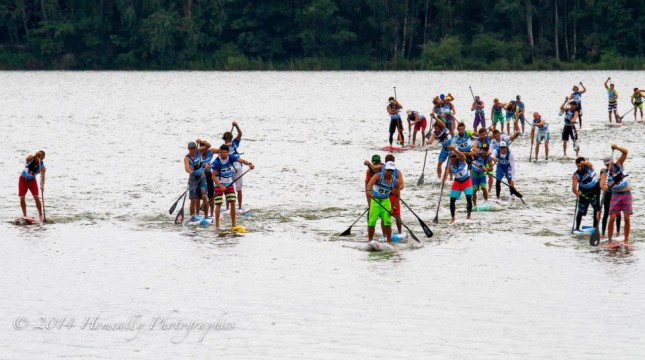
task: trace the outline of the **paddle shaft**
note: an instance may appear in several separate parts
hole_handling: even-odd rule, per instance
[[[440,194],[440,196],[437,207],[436,212],[435,218],[433,219],[433,223],[437,224],[438,222],[438,213],[439,211],[442,198],[443,192],[445,185],[445,179],[442,183]],[[447,162],[446,166],[444,170],[444,180],[445,178],[445,172],[447,172],[448,171],[449,163]],[[450,161],[449,159],[447,160]]]
[[[409,206],[403,199],[400,199],[400,200],[412,214],[416,217],[419,222],[420,225],[426,234],[427,237],[432,237],[433,234],[431,230],[425,223]]]
[[[366,214],[369,209],[369,207],[364,210],[364,211],[350,226],[345,232],[341,233],[340,237],[341,236],[347,236],[351,234],[351,228]]]
[[[423,184],[424,174],[426,164],[428,149],[426,148],[424,159],[424,161],[422,170],[422,174],[421,174],[419,179],[417,183],[417,185],[421,185]]]
[[[41,196],[42,202],[43,220],[44,223],[46,223],[46,210],[45,203],[44,190],[44,186],[41,190],[42,194]]]
[[[472,86],[469,86],[469,87],[471,94],[471,95],[473,99],[474,102],[475,100],[474,94],[471,87]]]
[[[501,183],[507,186],[511,189],[512,194],[514,194],[518,196],[523,203],[524,203],[522,194],[515,189],[516,188],[505,182],[500,178],[499,178],[490,171],[485,171],[484,169],[477,165],[473,163],[472,165],[488,175],[490,175]]]

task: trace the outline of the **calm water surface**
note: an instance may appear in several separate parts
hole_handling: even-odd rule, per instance
[[[581,359],[641,359],[645,352],[644,259],[640,240],[645,236],[641,183],[645,161],[640,139],[645,129],[628,115],[623,129],[607,129],[605,79],[610,74],[620,94],[619,113],[626,112],[631,88],[645,84],[644,72],[530,72],[526,73],[436,72],[258,73],[2,72],[0,130],[0,279],[0,359],[103,358],[268,358]],[[387,143],[387,119],[384,108],[394,85],[402,105],[428,114],[432,95],[450,92],[456,97],[457,116],[471,124],[469,84],[490,106],[493,96],[507,101],[521,94],[529,112],[538,111],[551,122],[551,152],[558,160],[528,163],[529,140],[523,139],[513,143],[518,169],[517,186],[527,203],[502,211],[474,213],[471,224],[449,227],[448,201],[444,197],[434,238],[426,239],[412,214],[404,210],[403,219],[423,242],[391,253],[369,253],[358,249],[366,237],[364,220],[353,227],[350,239],[338,237],[364,210],[363,162]],[[586,84],[581,150],[598,167],[610,152],[609,144],[618,143],[631,149],[626,167],[634,185],[633,252],[612,253],[588,246],[588,238],[568,236],[576,200],[569,191],[574,162],[562,159],[557,109],[573,84],[581,80]],[[254,211],[239,221],[250,231],[243,236],[175,226],[167,210],[185,188],[183,161],[186,143],[197,137],[217,141],[236,119],[245,133],[241,150],[258,168],[245,176],[245,201]],[[47,151],[47,226],[19,227],[9,223],[19,215],[16,181],[26,155],[41,148]],[[397,155],[397,163],[408,179],[403,199],[430,225],[440,192],[434,179],[438,146],[429,146],[424,186],[415,186],[423,165],[424,151],[413,150]],[[208,332],[199,328],[186,332],[185,325],[214,324]],[[109,325],[129,322],[131,326],[108,330]]]

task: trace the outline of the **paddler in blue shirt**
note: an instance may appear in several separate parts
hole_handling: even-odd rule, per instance
[[[187,147],[189,152],[184,158],[184,166],[185,170],[189,175],[189,186],[190,212],[192,215],[191,221],[194,221],[196,216],[198,215],[198,211],[208,200],[207,196],[208,192],[207,188],[207,184],[204,173],[211,165],[202,161],[202,155],[197,150],[197,144],[194,142],[189,142]],[[200,199],[203,201],[202,205],[200,205]],[[205,209],[204,215],[208,215]]]
[[[240,144],[242,139],[242,131],[237,122],[233,121],[232,126],[237,130],[237,135],[234,139],[232,132],[224,132],[222,139],[224,144],[229,146],[229,154],[234,155],[240,156],[241,154],[239,151]],[[235,186],[237,197],[238,212],[242,213],[244,209],[243,204],[243,190],[244,178],[239,178],[243,172],[243,164],[237,161],[234,165],[235,169],[235,173],[233,179],[235,182]],[[229,205],[227,203],[227,211]]]
[[[40,173],[41,181],[40,186],[41,192],[44,188],[45,182],[45,175],[46,169],[44,161],[45,157],[45,152],[41,150],[33,154],[26,156],[25,165],[19,177],[18,192],[20,200],[20,206],[22,211],[23,217],[27,217],[26,206],[26,202],[25,198],[27,191],[30,191],[35,202],[39,215],[40,222],[44,222],[42,209],[42,205],[39,194],[38,183],[35,177]]]
[[[596,229],[600,218],[600,183],[591,163],[587,161],[584,157],[578,157],[576,160],[577,169],[572,176],[572,191],[578,199],[578,204],[576,220],[576,226],[574,230],[579,231],[582,219],[586,214],[590,203],[593,209],[593,225]]]
[[[214,193],[214,184],[212,180],[212,175],[210,167],[209,168],[205,168],[204,172],[207,188],[207,195],[209,202],[204,213],[208,216],[213,217],[214,211],[214,205],[213,201]],[[216,151],[212,148],[210,143],[204,140],[198,138],[195,142],[198,146],[197,152],[201,155],[202,163],[206,164],[210,164],[213,160],[214,155],[218,150]]]
[[[576,102],[578,111],[579,111],[579,117],[578,121],[579,125],[579,129],[581,129],[582,125],[582,94],[586,92],[586,89],[582,82],[579,82],[579,84],[582,89],[582,91],[579,90],[579,87],[574,85],[572,89],[573,92],[570,94],[569,98]]]
[[[250,169],[254,169],[253,163],[247,161],[236,155],[229,154],[229,145],[221,145],[219,151],[218,155],[213,162],[211,166],[213,180],[215,184],[215,227],[219,228],[220,209],[225,197],[227,203],[230,203],[230,211],[232,228],[236,228],[235,217],[235,204],[236,196],[233,184],[235,180],[233,179],[235,171],[234,164],[238,162],[248,166]]]
[[[427,144],[432,144],[436,140],[443,145],[439,155],[437,167],[437,171],[438,179],[441,179],[442,175],[442,165],[447,159],[451,151],[447,148],[452,144],[453,140],[452,137],[443,121],[437,119],[434,114],[430,115],[435,119],[433,126],[433,131],[429,132],[431,134]]]
[[[368,241],[372,241],[374,237],[376,223],[380,217],[384,233],[388,243],[391,243],[391,214],[393,213],[390,198],[392,192],[396,197],[400,196],[401,183],[397,181],[396,170],[396,165],[392,162],[387,162],[384,167],[384,171],[378,173],[374,175],[367,185],[366,190],[366,196],[370,203],[368,219]]]

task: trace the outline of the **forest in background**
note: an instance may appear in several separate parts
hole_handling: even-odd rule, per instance
[[[245,0],[3,0],[0,6],[0,69],[149,70],[434,70],[645,69],[644,26],[640,16],[645,4],[645,0],[436,0]]]

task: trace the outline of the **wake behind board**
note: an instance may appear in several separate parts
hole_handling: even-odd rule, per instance
[[[386,242],[382,242],[375,240],[373,240],[368,243],[368,250],[373,251],[391,251],[394,249],[393,245]]]
[[[12,223],[15,225],[33,225],[38,223],[37,219],[30,217],[21,217],[13,220]]]

